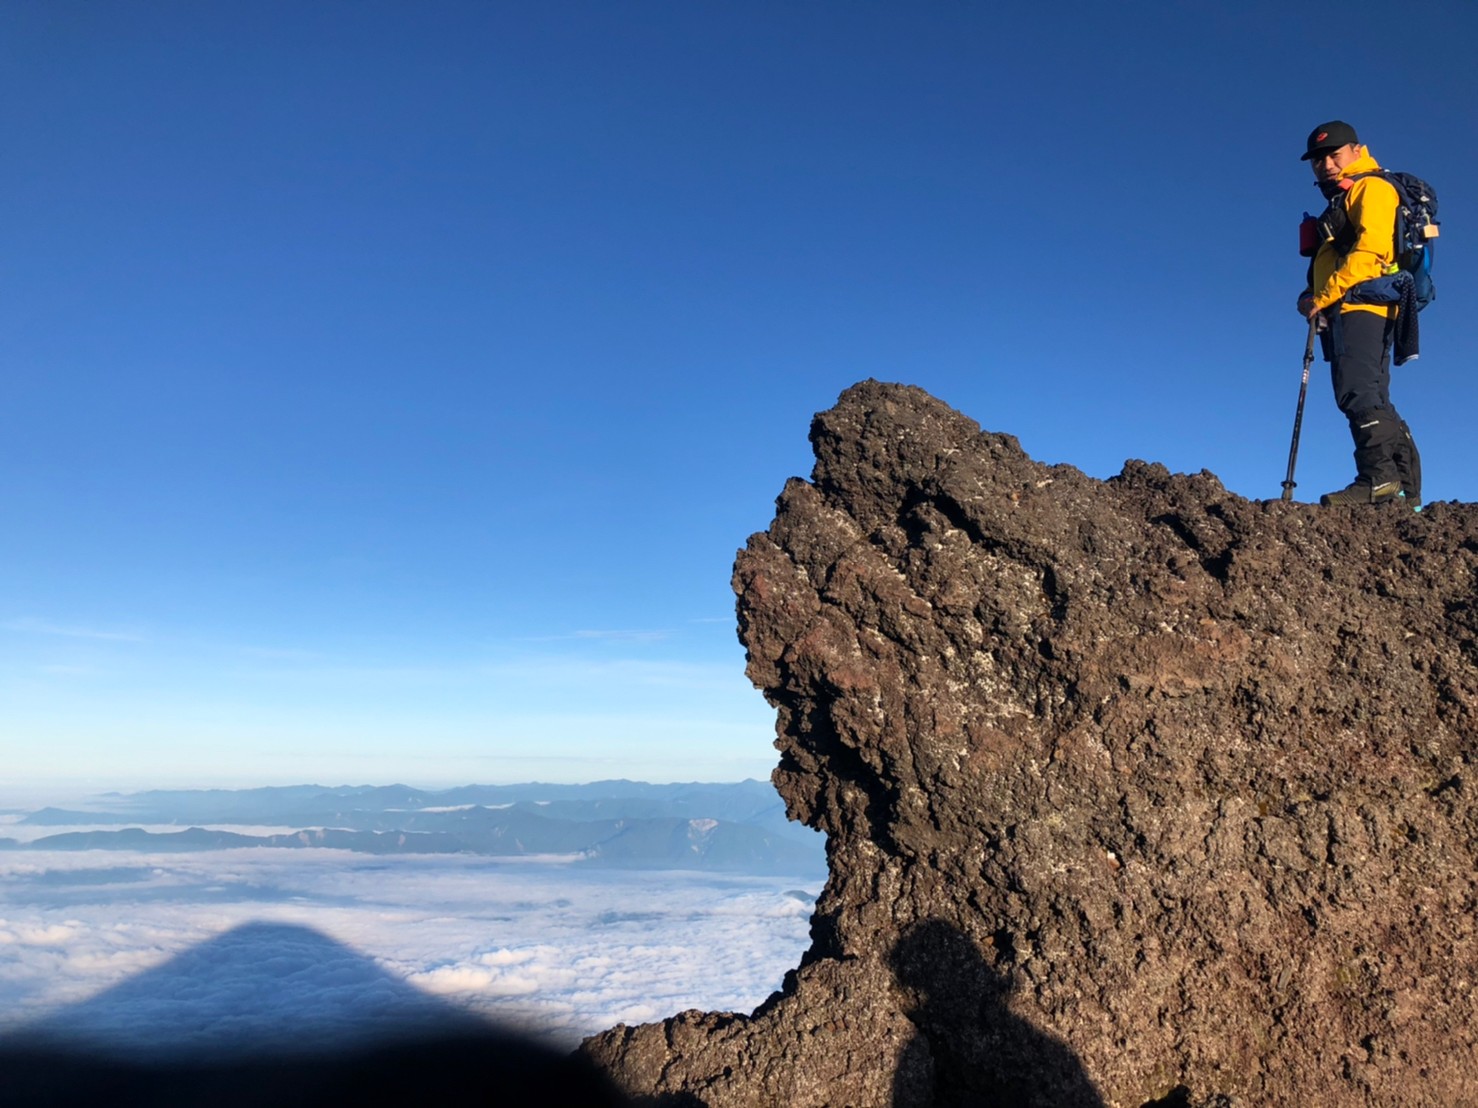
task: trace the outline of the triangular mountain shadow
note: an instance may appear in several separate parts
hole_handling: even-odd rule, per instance
[[[258,922],[235,928],[92,997],[0,1037],[0,1102],[8,1108],[59,1108],[90,1103],[177,1108],[326,1108],[359,1102],[428,1103],[465,1100],[469,1089],[495,1089],[511,1103],[551,1103],[618,1107],[628,1103],[590,1063],[493,1025],[394,978],[358,952],[319,932],[297,925]]]
[[[333,1049],[368,1040],[417,1034],[470,1033],[490,1030],[486,1021],[399,981],[361,953],[314,929],[286,923],[252,922],[224,932],[83,1001],[65,1007],[1,1039],[123,1053],[129,1056],[228,1055]]]

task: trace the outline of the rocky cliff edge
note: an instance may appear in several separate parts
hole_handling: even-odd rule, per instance
[[[659,1024],[612,1028],[581,1049],[646,1104],[728,1106],[1103,1105],[1446,1105],[1478,1103],[1478,1055],[1474,1044],[1478,859],[1474,758],[1478,745],[1478,514],[1470,505],[1434,504],[1419,517],[1392,507],[1328,509],[1232,496],[1209,472],[1188,476],[1136,461],[1107,482],[1031,460],[1010,435],[990,433],[918,388],[863,381],[813,421],[814,475],[784,487],[773,523],[738,555],[734,579],[749,676],[778,711],[776,783],[792,816],[828,833],[830,876],[813,918],[811,948],[775,995],[752,1014],[686,1012]]]

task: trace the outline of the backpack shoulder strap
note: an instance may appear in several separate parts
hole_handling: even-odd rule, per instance
[[[1352,183],[1368,178],[1375,177],[1384,181],[1395,190],[1397,198],[1397,209],[1393,227],[1393,256],[1400,250],[1402,234],[1402,207],[1410,205],[1410,200],[1400,181],[1389,171],[1382,168],[1353,174],[1344,179]],[[1348,217],[1348,208],[1351,189],[1344,189],[1340,197],[1331,202],[1331,209],[1337,209],[1341,218],[1331,221],[1336,249],[1343,254],[1353,247],[1356,237],[1356,232]]]
[[[1373,177],[1383,180],[1397,191],[1398,196],[1403,202],[1407,200],[1404,187],[1398,175],[1382,168],[1350,175],[1346,180],[1353,182]],[[1344,196],[1348,204],[1349,190],[1345,190]]]

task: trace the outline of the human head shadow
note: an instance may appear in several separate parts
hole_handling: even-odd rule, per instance
[[[33,1108],[90,1103],[226,1107],[267,1104],[287,1108],[403,1098],[407,1104],[464,1096],[467,1087],[497,1087],[533,1102],[610,1105],[627,1103],[592,1065],[517,1031],[503,1029],[411,986],[350,947],[305,926],[257,922],[225,932],[89,998],[0,1036],[0,1101]]]
[[[931,918],[908,929],[889,954],[896,983],[908,1000],[907,1014],[917,1030],[901,1054],[894,1082],[892,1108],[967,1106],[974,1108],[1104,1108],[1104,1102],[1073,1051],[1065,1043],[1031,1026],[1007,1008],[1010,982],[988,963],[972,940],[954,924]]]

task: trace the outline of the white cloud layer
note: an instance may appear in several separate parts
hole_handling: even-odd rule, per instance
[[[586,871],[567,866],[504,862],[469,856],[366,857],[336,851],[247,849],[181,855],[12,851],[0,853],[0,1033],[43,1022],[128,1049],[236,1045],[313,1025],[326,1036],[365,1030],[377,1013],[393,1026],[411,1013],[450,1006],[534,1030],[563,1046],[615,1024],[658,1019],[688,1008],[750,1011],[777,987],[806,947],[815,880],[678,873]],[[299,928],[311,928],[334,942],[315,945]],[[231,931],[254,922],[283,926]]]

